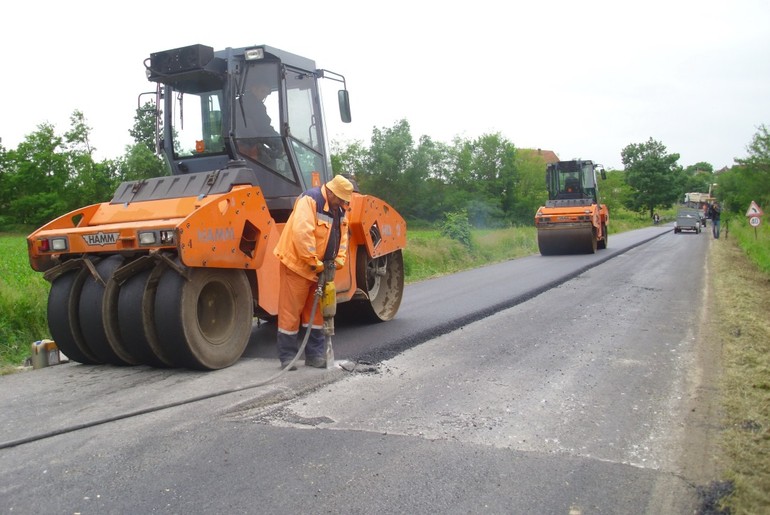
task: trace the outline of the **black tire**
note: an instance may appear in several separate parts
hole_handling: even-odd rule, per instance
[[[549,256],[554,254],[554,250],[549,243],[547,232],[538,230],[537,237],[538,249],[542,257],[543,256]]]
[[[606,249],[608,244],[608,237],[607,228],[605,223],[602,223],[602,228],[603,238],[597,242],[597,248],[600,249]]]
[[[171,362],[156,355],[148,340],[154,336],[154,324],[146,324],[144,314],[144,293],[154,269],[145,269],[128,278],[122,285],[118,286],[113,281],[107,285],[105,293],[105,309],[110,309],[110,316],[105,318],[105,330],[117,353],[119,347],[139,364],[145,364],[161,368],[171,367]],[[150,298],[155,298],[153,290]],[[148,332],[152,335],[149,339]]]
[[[136,360],[127,361],[117,354],[112,347],[105,331],[103,313],[103,305],[105,290],[105,286],[89,273],[84,282],[79,301],[78,316],[82,333],[86,344],[101,362],[116,365],[137,365]],[[95,263],[94,268],[105,283],[109,281],[113,274],[124,262],[124,257],[117,255],[113,255]]]
[[[244,352],[251,334],[254,313],[251,286],[243,270],[194,268],[189,270],[189,279],[185,278],[175,270],[168,268],[161,275],[155,296],[154,317],[159,344],[182,366],[195,369],[212,370],[228,367],[237,361]]]
[[[47,316],[51,337],[61,351],[68,359],[85,364],[97,364],[101,363],[97,357],[86,345],[81,332],[78,315],[78,306],[83,283],[86,277],[87,270],[74,270],[61,275],[53,281],[48,297]]]
[[[360,247],[357,254],[356,271],[357,287],[365,294],[365,298],[352,300],[345,306],[345,317],[349,319],[354,317],[360,321],[371,322],[379,322],[391,320],[397,313],[403,296],[404,282],[404,268],[402,251],[398,250],[386,255],[370,259],[364,247]]]

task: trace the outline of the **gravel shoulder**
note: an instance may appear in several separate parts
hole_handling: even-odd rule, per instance
[[[706,487],[714,481],[718,481],[724,472],[719,450],[719,443],[722,414],[721,410],[720,383],[722,371],[722,345],[718,337],[714,337],[714,328],[717,310],[713,285],[709,278],[715,269],[712,260],[711,246],[715,243],[713,239],[709,239],[709,246],[703,271],[705,277],[698,330],[694,347],[693,367],[689,376],[685,416],[683,422],[685,438],[682,439],[682,451],[679,464],[683,475],[689,481],[701,487]]]

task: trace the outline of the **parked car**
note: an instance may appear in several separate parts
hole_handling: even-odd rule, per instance
[[[701,221],[701,213],[696,210],[679,210],[674,225],[674,232],[679,233],[683,231],[695,231],[698,235],[701,231],[702,222]]]

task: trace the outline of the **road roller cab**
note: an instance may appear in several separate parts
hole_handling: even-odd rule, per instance
[[[341,121],[351,122],[350,108],[344,76],[317,68],[312,60],[264,45],[216,51],[202,44],[154,53],[145,61],[147,78],[156,84],[157,148],[169,165],[171,176],[121,183],[110,202],[83,207],[51,221],[27,237],[31,266],[52,282],[47,311],[52,338],[67,357],[80,363],[142,364],[210,370],[229,366],[241,356],[249,340],[254,316],[270,320],[277,314],[278,262],[272,252],[297,197],[308,188],[320,185],[333,178],[318,81],[325,78],[343,85],[337,94]],[[356,186],[349,208],[349,252],[346,266],[336,273],[337,301],[348,306],[346,314],[381,322],[393,318],[399,308],[404,286],[402,250],[406,243],[406,224],[398,212],[382,200],[359,192]]]
[[[544,206],[540,207],[535,216],[539,250],[542,255],[586,253],[593,253],[607,247],[607,228],[609,217],[607,206],[599,203],[597,172],[602,179],[606,177],[603,167],[588,160],[571,160],[548,164],[546,170],[546,182],[549,198]]]

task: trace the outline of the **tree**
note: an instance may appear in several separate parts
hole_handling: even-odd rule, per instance
[[[344,146],[335,141],[332,145],[331,156],[332,169],[334,174],[344,174],[354,178],[357,181],[367,175],[367,164],[369,157],[369,151],[361,141],[355,141]]]
[[[404,216],[412,221],[440,222],[448,212],[465,212],[475,226],[497,226],[515,223],[531,223],[537,207],[546,197],[544,182],[545,162],[530,164],[525,158],[520,161],[518,151],[513,144],[498,133],[482,135],[474,140],[455,138],[451,145],[435,141],[427,136],[421,136],[415,146],[407,120],[401,120],[391,128],[373,128],[371,147],[367,149],[361,142],[355,142],[343,147],[335,143],[331,159],[334,173],[350,173],[357,181],[362,192],[377,196],[390,203]]]
[[[0,218],[6,223],[40,225],[78,207],[105,201],[111,197],[118,180],[117,166],[111,161],[96,163],[93,158],[94,148],[90,142],[90,129],[82,112],[75,110],[70,118],[71,126],[62,136],[57,135],[53,125],[41,123],[15,150],[4,152],[0,161]]]
[[[67,157],[63,150],[63,139],[56,135],[53,125],[46,123],[38,126],[36,131],[26,136],[16,149],[6,152],[2,165],[2,197],[3,201],[0,205],[0,216],[8,223],[32,224],[36,225],[67,212],[66,190],[69,180],[69,169]]]
[[[483,135],[473,140],[456,138],[454,142],[454,169],[449,176],[452,187],[451,203],[458,207],[465,207],[474,226],[498,226],[505,223],[510,223],[516,204],[516,190],[517,178],[515,146],[497,133]]]
[[[69,210],[88,204],[102,202],[109,199],[114,191],[118,180],[115,166],[108,162],[96,163],[93,157],[95,149],[91,146],[89,137],[92,130],[81,111],[75,110],[70,118],[71,128],[64,135],[65,142],[64,151],[70,170],[67,184],[69,204]]]
[[[621,156],[625,171],[625,178],[632,191],[632,195],[626,199],[626,206],[633,211],[641,212],[648,211],[651,218],[656,208],[668,208],[679,199],[682,186],[682,169],[677,163],[679,159],[679,154],[668,154],[663,144],[650,138],[647,142],[638,144],[630,144],[621,151]]]
[[[683,172],[683,184],[681,194],[692,192],[701,192],[705,193],[709,191],[709,187],[713,182],[713,165],[706,162],[700,162],[686,167]]]
[[[409,124],[406,120],[400,120],[391,128],[373,129],[369,154],[361,177],[357,176],[360,186],[368,193],[385,200],[405,214],[405,204],[410,193],[406,183],[403,179],[405,170],[410,166],[414,148],[414,143]]]
[[[164,160],[157,155],[143,143],[137,143],[137,144],[126,147],[126,154],[114,163],[115,168],[120,181],[134,181],[170,175],[170,170]]]
[[[612,213],[616,210],[628,203],[628,199],[632,196],[631,188],[627,183],[625,177],[625,172],[621,170],[606,170],[607,179],[599,181],[599,188],[600,202],[606,205],[610,213],[610,219],[612,219]]]
[[[511,214],[514,223],[532,225],[535,213],[540,206],[544,205],[548,195],[545,179],[546,162],[543,156],[532,150],[517,149],[516,157],[517,181],[515,187],[515,194],[516,200]]]
[[[408,197],[409,202],[405,207],[412,218],[430,221],[439,220],[447,210],[446,195],[447,184],[444,179],[447,167],[451,161],[450,150],[447,145],[440,142],[436,142],[427,136],[421,136],[418,144],[411,157],[411,161],[405,172],[404,182],[407,189],[411,193]]]
[[[707,162],[699,162],[684,168],[684,172],[690,175],[695,175],[701,173],[709,173],[709,174],[713,173],[713,165]]]
[[[440,220],[445,212],[448,183],[447,175],[453,161],[450,148],[445,144],[433,141],[429,136],[421,136],[415,148],[408,123],[402,119],[393,128],[373,129],[372,147],[366,148],[361,141],[350,142],[344,147],[335,142],[332,151],[332,168],[335,174],[348,174],[357,181],[362,192],[380,197],[395,206],[402,215],[412,220],[422,220],[433,222]]]
[[[770,133],[766,125],[761,125],[756,132],[747,148],[748,156],[742,159],[736,158],[737,165],[733,167],[728,171],[717,175],[717,196],[727,210],[743,214],[753,200],[765,208],[770,207]]]
[[[134,138],[134,145],[127,146],[125,155],[114,163],[120,181],[134,181],[170,175],[170,168],[162,157],[156,154],[156,122],[158,113],[154,101],[149,101],[135,111],[133,128],[129,130],[129,134]]]
[[[133,138],[136,144],[143,144],[154,154],[156,147],[156,131],[157,109],[154,101],[149,101],[144,103],[141,107],[136,110],[133,127],[129,131],[130,136]]]
[[[9,159],[9,155],[4,146],[0,142],[0,226],[10,225],[11,221],[5,213],[9,213],[9,203],[12,198],[11,183],[11,167],[14,163]]]

